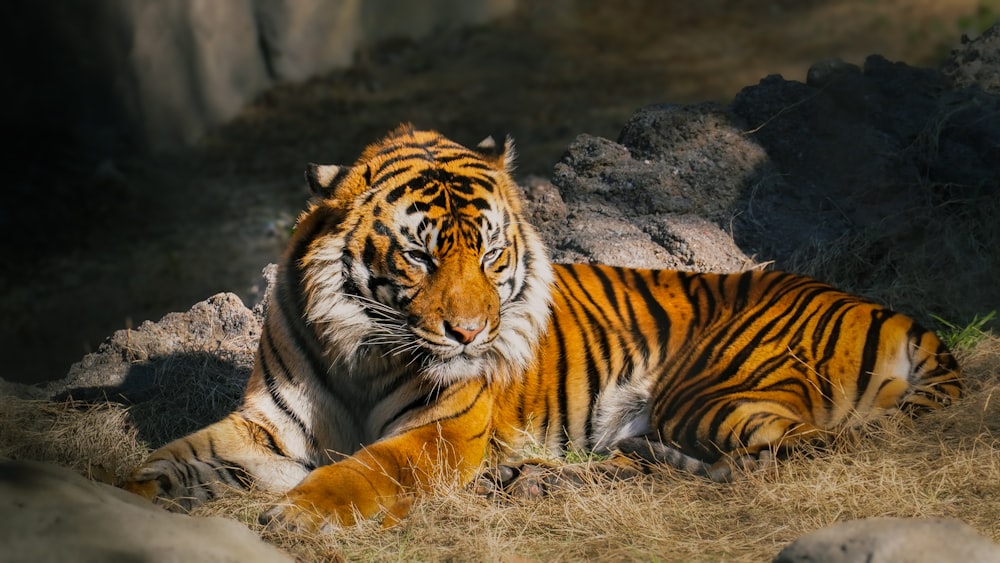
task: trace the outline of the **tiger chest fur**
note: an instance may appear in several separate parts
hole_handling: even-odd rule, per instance
[[[479,478],[489,492],[516,489],[522,465],[504,463],[526,441],[558,454],[574,448],[605,453],[604,471],[624,474],[666,464],[721,481],[776,450],[803,440],[815,440],[864,419],[900,411],[934,410],[961,397],[958,366],[938,338],[908,317],[806,277],[780,272],[715,274],[550,263],[537,232],[523,219],[519,192],[510,175],[513,147],[488,140],[472,150],[432,132],[402,126],[366,149],[352,167],[310,165],[306,177],[317,197],[300,218],[281,264],[244,403],[226,419],[157,449],[133,474],[126,488],[165,504],[186,508],[233,488],[256,486],[285,493],[288,500],[261,516],[266,521],[299,527],[345,522],[383,512],[402,517],[412,497],[445,472],[464,484]],[[485,460],[498,465],[480,474]]]

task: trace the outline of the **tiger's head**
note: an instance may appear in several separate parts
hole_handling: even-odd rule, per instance
[[[353,367],[386,368],[386,363],[418,366],[420,373],[434,383],[444,385],[471,378],[514,378],[532,361],[536,341],[548,322],[552,273],[543,244],[534,230],[522,217],[520,193],[510,174],[514,153],[509,137],[500,147],[490,137],[471,150],[432,131],[419,131],[405,124],[367,148],[353,166],[309,165],[305,177],[319,198],[300,219],[296,231],[307,231],[308,249],[299,261],[307,319],[318,327],[326,352]]]

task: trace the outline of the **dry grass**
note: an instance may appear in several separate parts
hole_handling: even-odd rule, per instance
[[[970,383],[969,394],[959,405],[914,421],[906,419],[885,421],[860,440],[843,440],[822,451],[803,451],[767,470],[731,484],[714,484],[670,470],[632,481],[590,485],[563,491],[537,501],[501,502],[482,498],[449,485],[417,502],[409,518],[385,531],[373,522],[317,535],[291,534],[260,529],[255,518],[275,498],[262,494],[234,495],[199,508],[195,514],[227,516],[243,522],[266,539],[304,560],[344,558],[348,560],[438,560],[569,561],[574,560],[767,561],[789,541],[807,532],[838,521],[877,516],[960,518],[996,541],[1000,535],[1000,338],[986,335],[971,349],[958,353]],[[0,399],[0,457],[41,460],[68,466],[99,480],[119,479],[145,455],[128,409],[114,404],[91,406]]]
[[[149,451],[137,440],[138,431],[125,408],[113,403],[90,405],[70,401],[60,403],[56,402],[20,400],[0,395],[0,458],[46,461],[71,468],[85,476],[103,482],[112,483],[120,481],[130,469],[143,460]]]

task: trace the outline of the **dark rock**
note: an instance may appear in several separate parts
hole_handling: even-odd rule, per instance
[[[993,94],[1000,94],[1000,23],[996,23],[973,41],[963,35],[961,46],[953,50],[949,58],[942,67],[942,73],[951,80],[953,85],[957,87],[967,87],[974,86]]]

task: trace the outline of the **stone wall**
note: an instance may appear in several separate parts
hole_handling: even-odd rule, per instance
[[[15,56],[12,87],[1,95],[7,123],[25,141],[65,143],[71,150],[97,153],[103,159],[125,152],[156,150],[188,144],[198,139],[208,128],[232,118],[249,99],[279,81],[297,81],[350,63],[357,46],[395,36],[416,37],[444,28],[482,22],[513,11],[516,0],[256,0],[62,0],[35,2],[18,0],[0,26]]]

